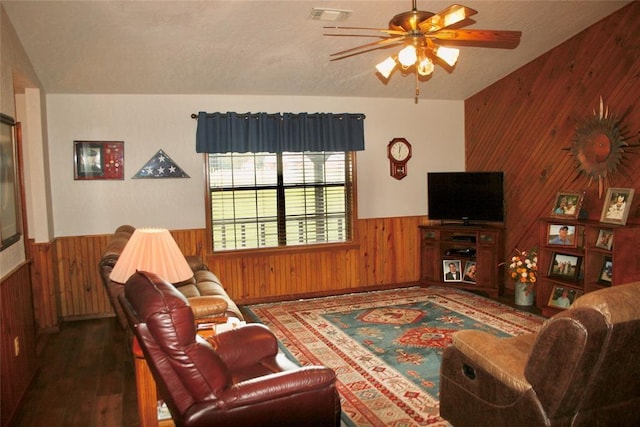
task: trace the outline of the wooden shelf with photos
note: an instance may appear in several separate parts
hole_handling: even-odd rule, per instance
[[[446,286],[482,292],[492,297],[496,297],[501,294],[500,281],[502,267],[499,265],[503,257],[503,227],[496,225],[473,226],[458,224],[444,224],[440,225],[420,225],[421,245],[421,270],[420,283],[426,285]]]
[[[627,225],[606,223],[599,221],[568,218],[549,217],[540,219],[538,241],[538,281],[536,289],[536,303],[544,316],[549,317],[571,305],[576,298],[585,293],[612,286],[640,280],[640,225],[633,224]]]

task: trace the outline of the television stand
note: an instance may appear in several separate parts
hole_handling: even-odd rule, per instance
[[[500,225],[465,225],[461,223],[456,224],[420,225],[421,246],[421,266],[420,283],[427,286],[432,285],[451,287],[481,292],[495,298],[502,294],[504,278],[502,273],[503,269],[500,265],[504,261],[504,228]],[[447,276],[452,262],[455,266],[455,270],[459,270],[459,277]],[[464,276],[465,272],[475,269],[475,275]]]

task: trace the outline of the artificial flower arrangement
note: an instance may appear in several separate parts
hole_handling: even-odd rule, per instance
[[[522,251],[515,249],[516,254],[511,257],[509,267],[511,278],[517,283],[521,283],[525,284],[524,289],[526,295],[527,295],[534,291],[535,284],[537,280],[537,273],[538,269],[537,262],[537,253],[535,249],[528,251]]]

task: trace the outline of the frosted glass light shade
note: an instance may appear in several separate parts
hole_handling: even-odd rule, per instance
[[[398,52],[398,60],[402,66],[406,68],[414,65],[417,59],[417,55],[415,47],[413,45],[409,45],[404,48]]]
[[[442,46],[438,46],[434,51],[436,55],[441,59],[445,61],[449,66],[453,67],[456,63],[460,52],[459,49],[454,48],[450,48]]]
[[[395,67],[396,65],[396,61],[391,57],[389,57],[375,66],[377,70],[384,78],[388,78]]]
[[[177,283],[191,278],[194,274],[182,253],[168,230],[155,228],[142,228],[134,231],[110,274],[110,280],[119,283],[125,283],[137,270],[151,272],[171,283]]]

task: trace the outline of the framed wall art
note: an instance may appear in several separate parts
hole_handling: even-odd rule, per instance
[[[577,219],[582,205],[584,194],[579,192],[565,191],[559,191],[556,195],[553,207],[550,216],[558,218],[566,218]]]
[[[0,113],[0,251],[19,241],[22,229],[21,225],[20,192],[17,158],[16,125],[15,120],[11,117]]]
[[[552,260],[549,271],[549,276],[577,282],[579,274],[582,258],[581,256],[558,253],[553,253]]]
[[[552,246],[577,247],[576,231],[576,227],[574,225],[562,224],[549,224],[547,232],[547,245]]]
[[[120,141],[74,141],[74,180],[124,180],[124,142]]]
[[[634,189],[630,188],[608,188],[601,215],[600,222],[614,224],[625,225],[628,217],[634,193]]]

